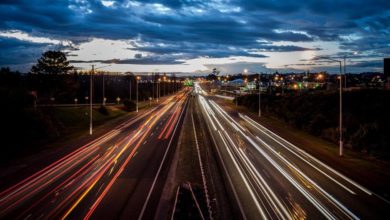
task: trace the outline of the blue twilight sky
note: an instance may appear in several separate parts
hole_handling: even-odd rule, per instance
[[[304,70],[337,72],[338,68],[335,64],[314,60],[316,56],[327,55],[335,57],[348,56],[348,72],[374,71],[382,71],[384,56],[390,56],[390,0],[384,0],[211,0],[207,1],[197,0],[115,0],[0,0],[0,67],[6,66],[23,71],[28,71],[43,51],[50,49],[60,49],[68,53],[68,58],[74,66],[87,69],[93,64],[100,66],[112,64],[104,69],[113,71],[154,72],[185,72],[208,73],[215,67],[223,73],[237,73],[246,68],[252,71],[272,72],[276,70],[280,72]]]

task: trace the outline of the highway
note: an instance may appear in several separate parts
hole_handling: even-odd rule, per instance
[[[189,90],[184,90],[170,97],[156,107],[125,122],[93,141],[80,147],[76,150],[0,193],[0,219],[148,219],[152,218],[158,203],[169,167],[172,155],[175,149],[177,138],[187,106]]]
[[[231,109],[224,108],[215,102],[215,98],[202,89],[199,84],[195,84],[194,92],[199,104],[199,109],[211,135],[221,164],[231,189],[230,193],[234,197],[243,219],[301,219],[305,218],[312,219],[381,219],[390,214],[390,204],[368,189],[352,180],[345,175],[314,157],[261,125],[254,120]]]

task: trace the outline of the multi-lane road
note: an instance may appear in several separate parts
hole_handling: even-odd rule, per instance
[[[230,185],[230,191],[244,219],[300,219],[304,218],[313,219],[380,219],[390,215],[390,207],[389,203],[372,192],[326,164],[264,127],[248,116],[240,114],[235,111],[228,111],[215,102],[213,97],[203,90],[199,84],[195,84],[195,91],[199,104],[199,109],[210,132],[224,173]]]
[[[157,219],[156,213],[176,147],[176,143],[179,135],[188,104],[189,90],[183,90],[156,106],[119,125],[98,138],[54,162],[47,167],[2,191],[0,195],[0,219]],[[198,120],[200,132],[207,133],[211,140],[214,153],[226,186],[225,192],[237,214],[234,218],[254,219],[379,219],[390,215],[390,204],[368,189],[326,164],[264,127],[248,116],[222,106],[217,103],[214,97],[207,93],[196,83],[193,92],[195,104],[191,112],[204,120]]]
[[[188,93],[187,89],[172,96],[156,107],[125,122],[98,138],[76,150],[0,193],[0,219],[142,219],[149,219],[153,217],[161,194],[177,139],[178,128],[182,122],[182,117],[186,110]]]

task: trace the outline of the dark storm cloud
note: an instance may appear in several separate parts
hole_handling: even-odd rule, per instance
[[[305,1],[287,0],[280,1],[268,0],[244,0],[216,1],[186,0],[142,0],[136,1],[120,0],[114,1],[113,7],[105,7],[100,0],[72,0],[66,1],[38,0],[2,0],[0,4],[0,31],[20,30],[35,36],[42,36],[59,40],[70,40],[76,45],[94,38],[115,39],[130,39],[139,38],[143,41],[152,43],[136,45],[138,50],[157,54],[155,59],[128,59],[128,63],[137,62],[162,62],[159,56],[172,54],[173,58],[162,60],[167,63],[177,63],[176,59],[188,59],[201,56],[216,57],[243,56],[260,57],[265,56],[249,52],[282,52],[312,50],[318,50],[322,48],[305,48],[293,45],[277,46],[271,43],[281,41],[294,42],[339,41],[343,50],[351,50],[384,56],[390,54],[389,44],[390,34],[390,0],[342,0],[338,1],[322,0],[309,0]],[[47,45],[10,41],[7,46],[4,42],[0,43],[2,63],[11,61],[6,58],[4,54],[15,52],[19,46],[25,48],[30,52],[37,51],[41,52]],[[30,56],[23,60],[23,56],[19,56],[17,63],[31,62]],[[345,37],[352,34],[358,36],[349,40]],[[156,46],[159,43],[166,46]]]
[[[81,60],[70,60],[71,63],[94,63],[115,64],[131,64],[152,65],[166,65],[179,64],[183,64],[186,62],[182,61],[176,60],[170,57],[156,56],[152,56],[154,57],[148,57],[129,59],[122,59],[124,60],[119,59],[99,60],[91,60],[87,61]]]
[[[3,66],[8,65],[23,64],[35,62],[37,58],[41,55],[41,51],[48,48],[49,44],[39,43],[34,43],[7,38],[0,37],[0,65]]]

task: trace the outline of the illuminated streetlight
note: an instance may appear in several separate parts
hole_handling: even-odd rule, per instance
[[[167,78],[165,75],[163,78],[163,96],[167,95],[166,94],[165,87],[166,87],[166,83],[165,83]]]
[[[136,112],[138,112],[138,82],[141,78],[142,77],[138,76],[136,78],[136,94],[137,92],[136,97]]]

